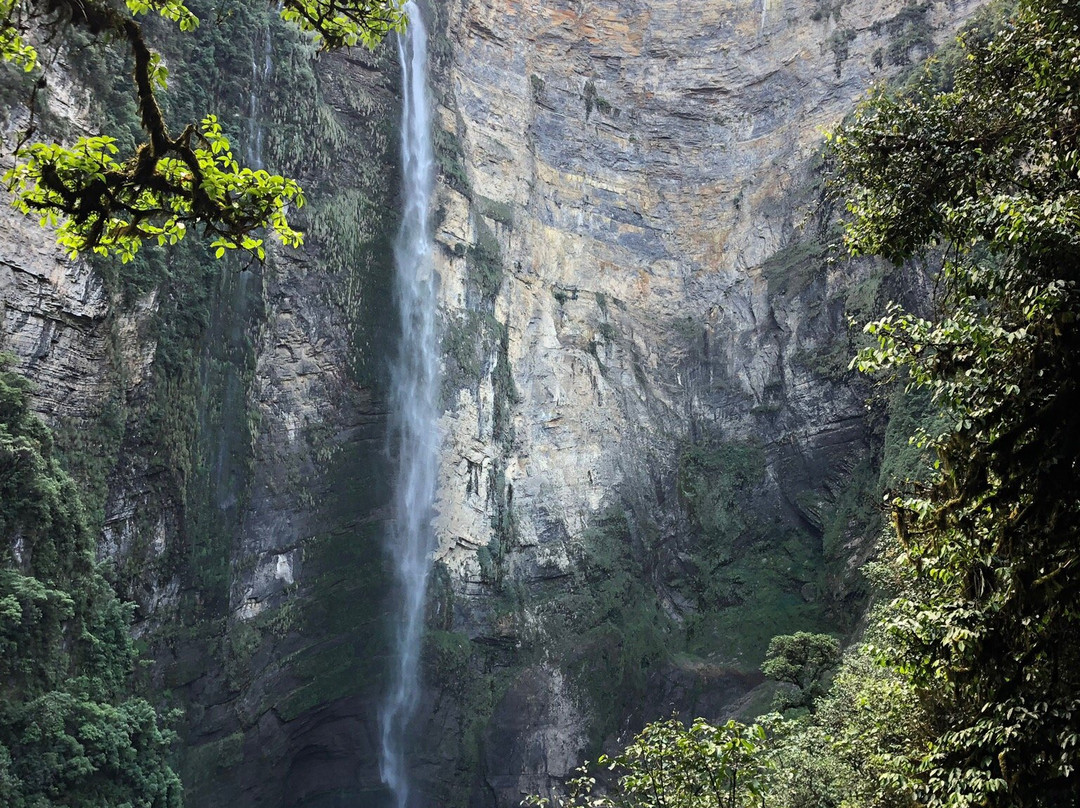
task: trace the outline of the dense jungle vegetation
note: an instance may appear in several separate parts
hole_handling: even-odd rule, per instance
[[[130,694],[137,654],[130,633],[131,608],[119,601],[95,560],[95,536],[88,528],[86,512],[71,478],[60,467],[48,427],[29,410],[30,383],[8,369],[11,359],[0,354],[0,533],[4,538],[0,568],[0,804],[14,808],[40,808],[57,805],[109,807],[131,805],[177,808],[181,803],[180,781],[167,762],[172,737],[149,702]]]
[[[627,748],[574,780],[571,806],[879,806],[883,807],[1073,806],[1080,788],[1080,449],[1080,416],[1077,412],[1080,214],[1080,8],[1066,0],[1026,0],[1006,19],[985,15],[961,37],[961,49],[900,88],[879,89],[829,139],[833,188],[847,206],[845,243],[853,255],[884,255],[898,268],[919,256],[939,260],[933,316],[920,317],[894,306],[864,329],[871,339],[854,364],[888,382],[928,392],[939,412],[939,425],[911,437],[934,460],[927,478],[885,495],[893,522],[866,574],[877,593],[862,640],[844,654],[825,693],[822,673],[835,649],[823,635],[793,635],[774,639],[763,670],[790,688],[778,706],[786,709],[750,727],[667,721],[649,725]]]

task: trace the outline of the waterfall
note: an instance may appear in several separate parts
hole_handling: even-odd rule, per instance
[[[427,62],[426,32],[418,6],[411,0],[406,5],[409,22],[407,33],[397,38],[403,83],[402,148],[404,216],[395,247],[396,295],[402,329],[398,352],[391,374],[391,431],[399,464],[394,496],[394,519],[388,542],[397,583],[390,684],[380,713],[382,778],[393,794],[396,808],[406,808],[409,802],[409,785],[405,755],[406,732],[416,707],[419,685],[419,660],[430,553],[433,548],[432,522],[438,452],[437,428],[439,384],[435,278],[432,260],[433,243],[429,219],[429,206],[435,179],[430,104],[426,82]]]
[[[265,167],[263,163],[263,145],[265,129],[260,118],[260,91],[270,78],[273,62],[273,52],[270,28],[268,24],[264,31],[262,61],[261,67],[253,46],[251,61],[251,87],[249,93],[248,128],[247,147],[246,153],[247,163],[252,169],[261,169]]]

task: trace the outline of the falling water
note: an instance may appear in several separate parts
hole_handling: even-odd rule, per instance
[[[431,524],[436,484],[437,436],[438,350],[435,320],[436,304],[429,208],[434,182],[430,103],[426,84],[427,54],[426,31],[417,5],[411,0],[405,5],[410,20],[406,35],[397,38],[403,81],[402,153],[404,200],[404,217],[395,248],[397,301],[402,325],[399,353],[392,372],[391,401],[392,427],[399,465],[394,502],[394,525],[390,539],[390,552],[396,573],[398,598],[394,629],[393,668],[381,715],[381,775],[394,797],[396,808],[406,808],[409,802],[409,786],[405,756],[405,732],[415,710],[419,685],[418,668],[425,596],[433,538]]]
[[[265,167],[263,163],[263,144],[265,131],[260,114],[260,90],[268,81],[272,72],[273,58],[272,42],[269,26],[264,29],[263,44],[262,65],[253,48],[251,63],[251,88],[249,94],[248,132],[247,143],[247,164],[254,169],[261,169]]]

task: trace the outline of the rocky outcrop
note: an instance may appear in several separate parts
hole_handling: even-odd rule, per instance
[[[37,400],[42,412],[88,417],[106,396],[111,381],[101,372],[105,366],[107,330],[104,324],[108,310],[108,302],[100,280],[87,265],[63,260],[49,235],[22,218],[7,212],[0,221],[0,294],[3,298],[4,348],[19,357],[21,368],[36,380],[39,393]]]
[[[212,333],[237,351],[209,347],[209,367],[224,367],[220,407],[235,409],[210,422],[206,453],[216,470],[200,505],[207,525],[227,531],[228,541],[216,551],[224,556],[225,595],[191,641],[162,641],[157,650],[161,680],[165,686],[195,658],[203,667],[181,677],[188,712],[184,774],[190,805],[379,805],[384,796],[378,770],[377,719],[385,657],[383,534],[389,490],[384,384],[387,355],[396,327],[390,300],[390,235],[395,227],[396,147],[388,121],[395,120],[395,71],[389,46],[378,53],[337,54],[321,60],[310,88],[270,84],[259,88],[271,119],[263,121],[269,164],[292,171],[304,184],[309,206],[295,215],[308,236],[303,252],[276,250],[266,268],[218,303],[224,314],[212,321]],[[280,60],[309,57],[286,51],[290,36],[277,31],[273,44]],[[305,153],[290,152],[289,126],[300,128]]]
[[[153,358],[153,343],[138,327],[146,319],[140,315],[155,306],[152,294],[136,303],[128,313],[114,315],[108,291],[100,273],[94,271],[87,261],[69,261],[52,236],[33,220],[18,213],[5,203],[0,209],[0,349],[16,355],[16,366],[36,382],[35,407],[51,421],[71,419],[78,423],[96,416],[117,384],[116,373],[121,373],[128,388],[138,385]],[[59,53],[57,78],[40,97],[36,125],[77,134],[85,132],[89,120],[90,92],[75,79],[65,52]],[[5,171],[11,166],[13,149],[30,120],[26,105],[18,103],[0,112],[4,148],[0,166]],[[6,96],[23,101],[30,99],[31,84],[9,75],[4,77]],[[110,365],[113,334],[117,343],[118,368]],[[115,315],[115,327],[108,321]]]
[[[862,408],[857,394],[799,362],[837,332],[837,311],[827,309],[850,278],[809,250],[801,259],[784,251],[813,238],[821,216],[815,168],[824,130],[839,121],[871,83],[896,73],[897,64],[874,64],[884,50],[906,64],[950,32],[974,4],[913,6],[895,2],[826,4],[815,2],[757,5],[722,3],[694,13],[663,3],[456,3],[446,10],[451,56],[442,83],[443,125],[461,146],[471,205],[449,184],[443,188],[444,302],[451,313],[467,305],[464,247],[475,241],[480,224],[495,233],[505,269],[494,312],[507,325],[509,358],[516,392],[514,446],[506,465],[524,542],[535,546],[545,531],[537,515],[553,511],[568,533],[579,533],[585,522],[655,444],[666,451],[697,427],[733,436],[763,435],[767,442],[833,443]],[[441,554],[451,568],[465,572],[484,524],[469,515],[469,474],[492,459],[489,392],[481,381],[478,389],[462,391],[447,416],[448,446],[442,489]],[[888,22],[904,15],[918,17],[927,34],[895,33]],[[913,38],[907,50],[898,52],[900,35]]]

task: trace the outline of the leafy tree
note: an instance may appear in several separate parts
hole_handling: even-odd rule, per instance
[[[30,143],[33,125],[16,150],[17,164],[5,175],[18,210],[39,216],[43,224],[58,225],[58,240],[73,256],[90,251],[131,261],[145,238],[163,245],[177,243],[192,225],[202,226],[219,258],[231,249],[244,249],[263,259],[266,250],[258,229],[268,228],[289,245],[300,245],[303,235],[288,224],[288,206],[304,204],[302,189],[296,181],[239,165],[215,115],[208,114],[199,122],[186,123],[174,136],[159,106],[157,93],[167,87],[168,71],[159,54],[148,45],[139,18],[154,12],[188,33],[201,21],[181,0],[127,0],[121,5],[109,0],[0,0],[0,57],[30,72],[38,65],[38,51],[32,41],[34,33],[48,32],[50,37],[67,24],[116,37],[128,45],[134,60],[134,90],[145,141],[130,155],[118,155],[117,139],[107,134],[81,138],[70,147],[52,143]],[[324,50],[361,44],[373,47],[389,32],[404,25],[403,0],[281,0],[280,16],[310,33]]]
[[[893,668],[878,663],[883,648],[890,648],[894,642],[886,628],[889,618],[887,603],[872,608],[863,641],[844,652],[827,694],[816,699],[814,711],[777,726],[773,743],[776,771],[771,783],[773,805],[789,808],[837,808],[848,805],[863,808],[913,808],[916,804],[909,774],[930,739],[929,719],[922,707],[918,693],[909,678]],[[891,566],[877,561],[870,575],[880,587],[882,570]]]
[[[931,731],[929,741],[911,751],[915,759],[910,775],[919,800],[929,806],[1045,806],[1073,804],[1080,785],[1080,512],[1080,412],[1077,408],[1080,361],[1078,277],[1080,269],[1080,6],[1050,0],[1026,0],[996,37],[967,39],[968,56],[946,92],[927,84],[892,93],[879,90],[832,139],[837,181],[849,204],[848,244],[855,254],[881,254],[899,263],[930,250],[946,256],[938,278],[938,315],[924,319],[894,307],[866,329],[877,341],[859,354],[860,369],[906,376],[909,386],[927,389],[948,417],[944,431],[921,438],[938,456],[938,474],[926,486],[893,502],[895,527],[910,573],[905,594],[893,602],[888,620],[894,642],[881,650],[884,658],[914,686]]]
[[[94,562],[93,543],[73,481],[59,468],[48,429],[29,409],[29,382],[6,368],[11,358],[0,356],[0,804],[8,808],[112,808],[126,805],[180,808],[180,782],[166,761],[173,735],[163,728],[151,704],[130,694],[129,685],[136,654],[129,632],[131,609],[119,602]]]
[[[761,671],[771,679],[794,686],[798,694],[784,697],[782,707],[806,707],[813,710],[815,700],[825,694],[825,675],[835,667],[840,657],[840,645],[837,639],[828,635],[805,632],[797,632],[790,635],[778,635],[770,641]]]
[[[614,773],[601,782],[586,770],[570,782],[571,797],[555,801],[560,808],[737,808],[765,804],[767,786],[772,769],[765,726],[759,725],[748,726],[733,720],[716,727],[699,718],[688,727],[676,718],[650,723],[615,757],[601,756],[596,767]],[[547,799],[531,796],[523,804],[542,806],[551,804]]]

